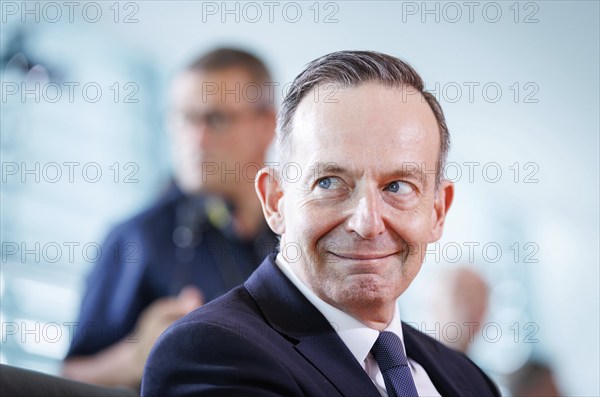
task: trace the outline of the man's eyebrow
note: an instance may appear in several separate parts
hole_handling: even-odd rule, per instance
[[[349,172],[348,169],[341,166],[337,163],[333,162],[316,162],[311,165],[310,170],[313,177],[319,177],[323,174],[345,174]]]

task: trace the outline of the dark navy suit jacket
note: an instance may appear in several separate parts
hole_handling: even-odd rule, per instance
[[[177,321],[160,337],[147,362],[142,385],[142,396],[286,396],[333,397],[337,396],[378,397],[379,393],[366,373],[325,318],[280,271],[271,254],[244,284]],[[408,356],[423,366],[440,394],[444,396],[500,396],[495,385],[480,369],[465,356],[445,347],[433,339],[403,323],[404,338]]]

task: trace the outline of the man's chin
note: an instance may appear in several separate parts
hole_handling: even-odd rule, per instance
[[[344,305],[365,306],[382,305],[396,299],[393,293],[393,287],[388,278],[377,274],[354,274],[346,277],[343,287],[334,292],[333,298]]]

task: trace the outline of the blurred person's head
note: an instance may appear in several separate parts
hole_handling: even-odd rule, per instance
[[[519,397],[559,397],[561,394],[557,385],[555,379],[552,369],[547,365],[541,362],[535,361],[529,361],[519,369],[509,376],[509,388],[512,396]]]
[[[253,180],[257,171],[262,167],[267,149],[274,135],[275,115],[273,92],[268,89],[271,76],[264,63],[254,55],[238,49],[220,48],[203,55],[191,63],[176,78],[171,89],[171,107],[170,128],[173,142],[175,179],[181,190],[188,194],[204,193],[217,194],[229,198],[234,198],[244,191],[253,189]]]
[[[489,301],[489,288],[483,277],[473,270],[467,267],[459,267],[445,270],[437,279],[436,285],[432,290],[436,292],[432,297],[435,320],[441,323],[439,327],[450,330],[457,330],[450,335],[446,335],[441,342],[464,353],[468,352],[469,348],[482,326],[487,313]]]

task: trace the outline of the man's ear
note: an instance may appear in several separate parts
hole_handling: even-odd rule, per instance
[[[442,235],[446,215],[452,203],[454,195],[454,185],[452,182],[443,180],[435,196],[434,206],[432,210],[432,228],[430,234],[429,242],[434,242],[440,239]]]
[[[255,181],[255,188],[261,204],[266,221],[274,233],[281,235],[285,232],[285,227],[283,211],[283,197],[284,193],[275,169],[272,167],[263,167],[257,174]]]

